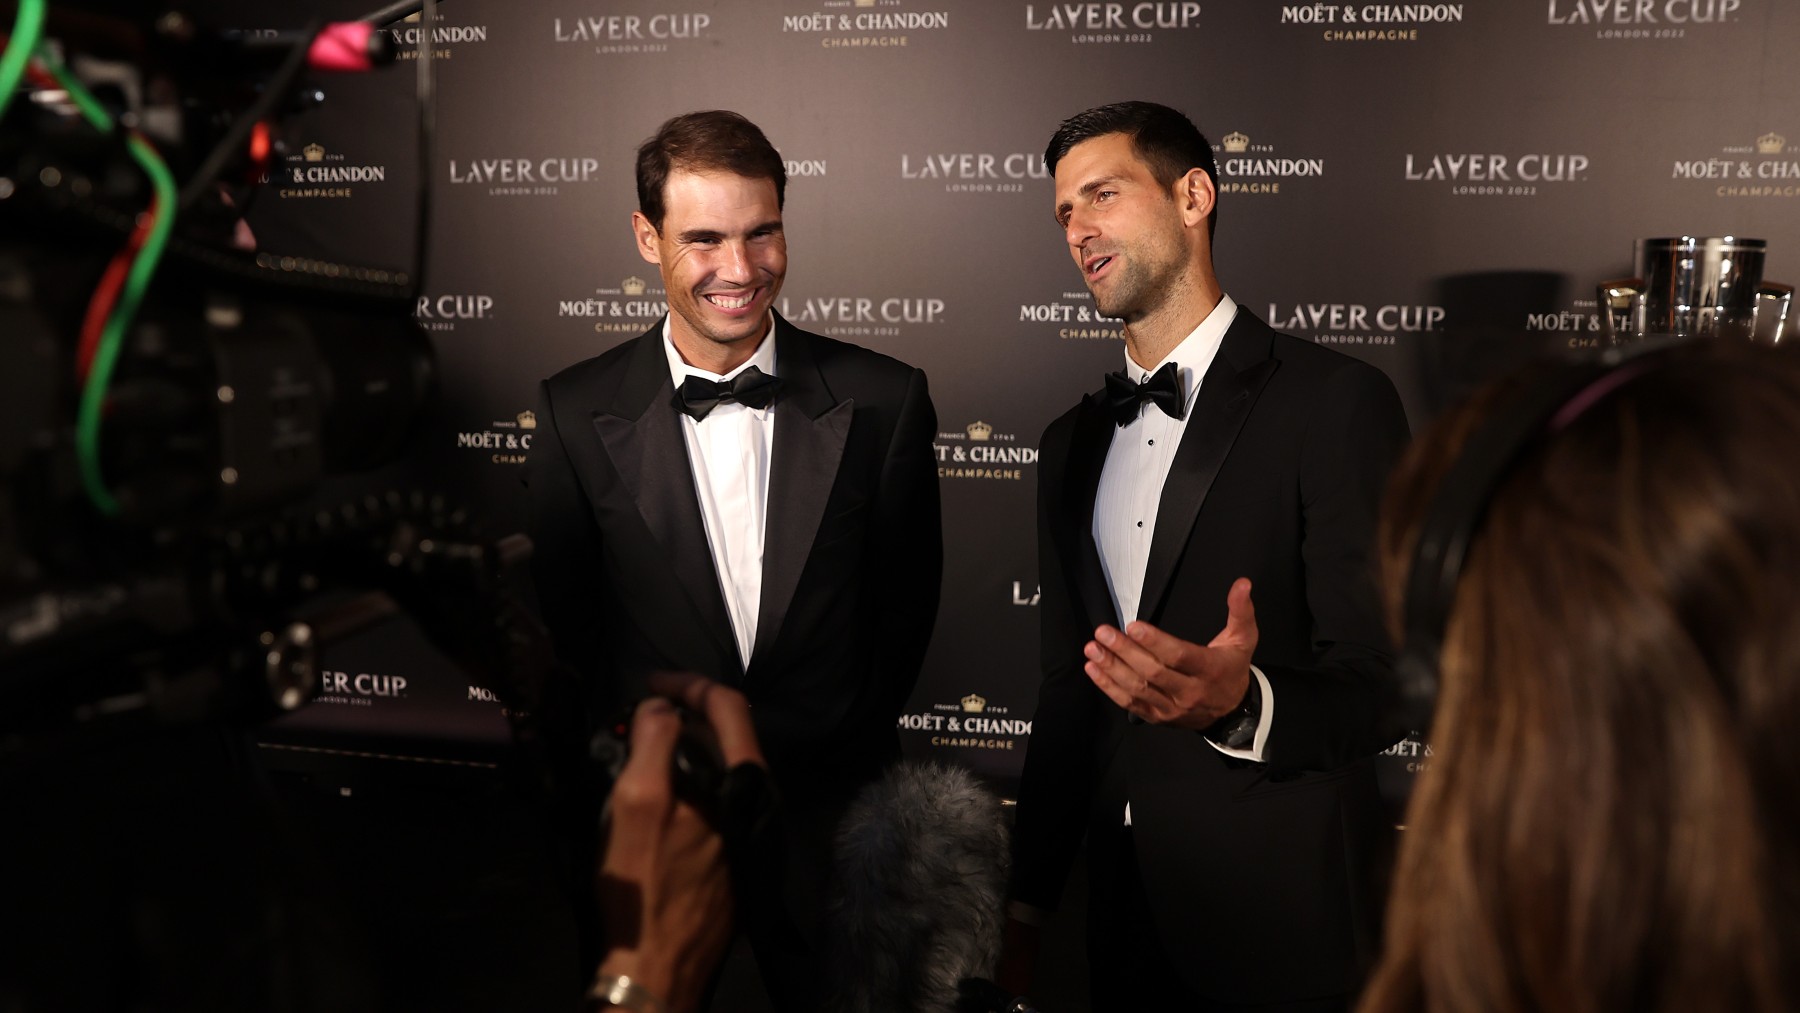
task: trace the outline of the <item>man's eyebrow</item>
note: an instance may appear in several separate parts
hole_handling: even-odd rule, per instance
[[[1102,187],[1117,182],[1124,177],[1114,174],[1102,176],[1084,183],[1077,191],[1078,196],[1089,196]],[[1064,201],[1057,205],[1054,216],[1055,220],[1060,224],[1073,207],[1072,202]]]
[[[1106,175],[1087,182],[1076,192],[1081,196],[1087,196],[1104,186],[1119,182],[1123,177],[1116,175]]]
[[[677,234],[676,242],[685,243],[720,241],[726,236],[722,231],[711,229],[690,229]],[[782,223],[780,219],[772,219],[749,227],[744,234],[749,235],[763,234],[782,231]]]

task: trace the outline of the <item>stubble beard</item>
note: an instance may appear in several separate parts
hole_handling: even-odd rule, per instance
[[[1181,260],[1166,250],[1133,252],[1120,276],[1114,279],[1112,294],[1104,296],[1090,287],[1098,314],[1103,317],[1118,319],[1128,325],[1147,316],[1164,302],[1180,277]]]

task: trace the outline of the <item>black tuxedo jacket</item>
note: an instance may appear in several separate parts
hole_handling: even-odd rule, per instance
[[[835,782],[848,792],[898,753],[896,720],[916,680],[937,610],[942,559],[939,499],[932,446],[936,420],[923,372],[872,351],[797,329],[777,317],[776,373],[782,385],[775,401],[761,598],[752,657],[744,666],[734,638],[696,494],[659,325],[630,342],[564,370],[543,383],[527,470],[536,588],[559,654],[584,676],[597,708],[613,707],[643,696],[649,673],[688,669],[741,688],[751,702],[759,736],[779,781],[806,776],[808,791]]]
[[[1205,644],[1225,626],[1227,592],[1237,576],[1251,577],[1260,638],[1253,660],[1270,681],[1274,702],[1263,764],[1229,758],[1191,731],[1131,722],[1084,674],[1082,649],[1100,623],[1118,623],[1091,532],[1097,484],[1115,429],[1098,392],[1049,425],[1040,445],[1040,533],[1043,682],[1023,774],[1015,835],[1014,897],[1037,907],[1053,908],[1088,825],[1117,829],[1130,800],[1132,837],[1159,936],[1194,991],[1219,1001],[1263,1004],[1353,991],[1373,957],[1389,837],[1368,758],[1398,738],[1385,718],[1393,693],[1390,651],[1371,574],[1373,522],[1386,477],[1409,434],[1392,384],[1375,367],[1273,330],[1241,306],[1201,384],[1159,502],[1138,617],[1184,639]]]

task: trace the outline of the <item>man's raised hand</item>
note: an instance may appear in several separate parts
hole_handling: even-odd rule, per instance
[[[1085,649],[1085,672],[1098,688],[1121,707],[1149,722],[1201,730],[1238,707],[1248,688],[1251,658],[1259,638],[1249,579],[1238,578],[1227,595],[1227,619],[1224,629],[1205,646],[1182,640],[1141,621],[1129,623],[1124,633],[1108,624],[1098,627]]]

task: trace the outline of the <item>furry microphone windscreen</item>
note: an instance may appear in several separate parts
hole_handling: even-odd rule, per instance
[[[961,979],[991,976],[1000,951],[1009,860],[1008,836],[997,797],[965,769],[929,762],[898,764],[860,794],[847,813],[835,840],[832,899],[827,918],[827,959],[832,1013],[920,1013],[956,1010]]]

